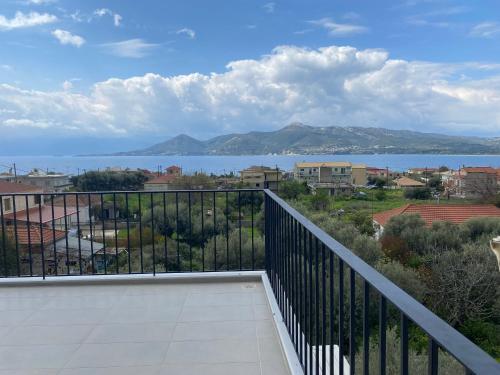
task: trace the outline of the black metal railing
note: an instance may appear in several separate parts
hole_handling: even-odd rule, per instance
[[[4,277],[89,275],[176,272],[254,270],[264,268],[263,215],[263,190],[203,190],[33,194],[18,194],[0,195],[0,276]]]
[[[432,375],[464,373],[469,374],[500,374],[500,366],[497,362],[453,328],[316,226],[272,192],[266,189],[265,204],[266,219],[265,224],[266,270],[285,324],[305,374],[392,374],[427,373]],[[428,348],[416,353],[411,347],[416,343],[413,336],[424,337]]]
[[[303,370],[307,374],[331,374],[456,373],[455,368],[463,368],[467,374],[500,374],[500,366],[479,348],[291,207],[270,190],[248,190],[209,190],[28,194],[0,195],[0,277],[50,277],[55,276],[187,272],[208,272],[265,270]],[[421,345],[425,336],[425,355],[414,351],[415,341]],[[425,370],[421,365],[425,357]]]

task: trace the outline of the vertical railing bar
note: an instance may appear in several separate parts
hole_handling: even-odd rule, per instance
[[[401,311],[401,326],[400,343],[401,347],[400,349],[401,353],[400,374],[403,375],[408,375],[408,319],[405,314]]]
[[[429,337],[429,341],[428,360],[428,374],[431,375],[437,375],[438,373],[438,345],[437,343],[433,338]]]
[[[132,271],[131,268],[131,253],[130,232],[130,215],[129,200],[129,196],[127,191],[125,194],[126,220],[127,240],[127,249],[128,255],[127,253],[128,268],[128,272],[130,275]]]
[[[304,361],[303,354],[304,353],[303,346],[303,341],[304,323],[303,325],[304,316],[303,312],[304,308],[303,291],[302,287],[303,283],[303,279],[302,276],[304,271],[303,267],[302,236],[302,225],[299,223],[297,223],[298,247],[298,280],[299,288],[298,286],[299,300],[299,322],[300,326],[299,335],[299,358],[302,365],[304,365]]]
[[[204,195],[203,191],[200,192],[201,210],[201,228],[202,242],[201,246],[202,258],[202,272],[205,272],[205,244],[204,223]]]
[[[321,248],[322,256],[322,283],[321,281],[322,289],[322,316],[321,318],[322,324],[322,375],[326,375],[326,249],[323,243]]]
[[[116,274],[119,274],[118,251],[118,239],[117,218],[117,214],[116,197],[116,193],[113,193],[113,203],[114,223],[115,251],[115,264]]]
[[[3,200],[3,196],[0,196],[0,213],[1,221],[2,239],[3,253],[4,277],[8,277],[7,256],[6,241],[5,222],[4,217]]]
[[[144,264],[143,243],[143,237],[142,216],[142,197],[140,192],[138,192],[138,200],[139,220],[139,237],[140,257],[140,271],[142,275],[144,272]]]
[[[251,195],[251,238],[252,258],[252,271],[256,270],[255,269],[255,257],[254,238],[254,193],[252,190]]]
[[[316,330],[315,335],[315,344],[316,350],[315,354],[316,364],[316,369],[315,374],[318,375],[319,373],[319,365],[320,361],[319,352],[320,344],[319,346],[320,341],[319,336],[320,338],[320,333],[319,318],[320,314],[319,309],[320,301],[319,282],[320,284],[319,277],[319,241],[316,237],[315,242],[315,268],[314,272],[315,276],[315,323]]]
[[[192,250],[193,252],[192,245],[192,216],[191,197],[191,193],[189,190],[188,195],[188,215],[189,235],[189,247],[190,267],[190,272],[194,271],[193,270],[193,257]]]
[[[312,233],[308,230],[308,244],[309,278],[309,296],[310,296],[308,304],[309,312],[309,368],[310,374],[313,374],[314,369],[313,354],[313,319],[314,315],[313,308],[314,293],[313,278],[313,238]]]
[[[364,279],[363,286],[363,375],[369,375],[369,355],[370,351],[369,344],[370,335],[369,314],[369,306],[370,288],[370,284]]]
[[[355,336],[355,302],[356,304],[355,295],[355,271],[350,266],[350,273],[349,306],[349,347],[350,369],[350,374],[354,375],[355,365],[355,353],[356,349]]]
[[[67,275],[71,274],[70,273],[69,252],[68,232],[67,211],[67,203],[66,194],[63,194],[63,199],[64,219],[64,225],[65,229],[64,232],[65,232],[66,260]]]
[[[30,276],[33,276],[33,267],[32,252],[31,231],[31,227],[30,220],[28,195],[25,195],[26,218],[27,220],[26,224],[28,232],[28,244],[29,260],[29,264]]]
[[[310,306],[309,296],[308,279],[308,265],[307,234],[306,230],[302,225],[303,231],[303,242],[304,250],[303,254],[304,266],[304,320],[304,370],[306,375],[309,373],[308,361],[309,353],[308,347],[309,337],[309,326]]]
[[[91,270],[92,274],[95,274],[95,268],[94,247],[94,236],[93,232],[92,211],[92,203],[91,194],[89,193],[88,192],[87,197],[89,210],[88,215],[89,213],[89,234],[90,238],[91,258]]]
[[[153,271],[153,276],[156,276],[156,256],[155,235],[155,230],[154,209],[154,200],[153,193],[150,193],[150,200],[151,220],[151,227],[152,251]]]
[[[339,374],[342,375],[344,374],[344,264],[343,260],[339,258],[338,260],[339,270],[339,309],[338,322],[339,320],[338,329],[339,333],[338,337],[339,339],[338,343],[339,349],[339,356],[338,360],[339,364]]]
[[[180,265],[180,249],[179,220],[179,196],[178,192],[175,192],[176,215],[176,252],[177,250],[176,258],[177,268],[178,272],[181,272]]]
[[[162,193],[163,213],[163,226],[164,252],[164,259],[165,273],[169,272],[168,271],[168,255],[167,234],[167,206],[166,193],[164,192]]]
[[[229,272],[230,269],[229,248],[229,207],[228,198],[228,194],[227,190],[225,194],[226,214],[226,263],[227,263],[226,267]]]
[[[217,234],[216,215],[216,194],[214,190],[213,195],[213,218],[214,234],[213,239],[214,237],[214,272],[218,271],[217,270],[217,242],[216,238]]]
[[[334,273],[335,259],[333,251],[329,251],[329,272],[330,274],[329,287],[330,305],[329,304],[330,311],[330,333],[329,344],[330,354],[330,375],[334,375],[334,355],[335,333],[335,314],[334,291],[334,283],[335,277]]]
[[[42,209],[42,201],[44,198],[43,194],[40,194],[40,197],[38,205],[39,219],[40,241],[41,260],[42,264],[42,276],[44,280],[45,278],[45,253],[44,238]]]
[[[386,375],[386,337],[387,317],[386,298],[380,293],[379,302],[379,375]]]
[[[54,200],[54,195],[52,194],[50,195],[51,207],[51,223],[52,231],[53,251],[55,270],[55,274],[57,277],[58,273],[58,268],[57,253],[56,234],[55,221]]]
[[[239,232],[239,267],[240,271],[243,269],[242,264],[242,227],[241,208],[241,191],[238,191],[238,212]]]
[[[296,353],[299,355],[299,335],[298,337],[299,317],[300,314],[299,309],[299,297],[298,299],[299,292],[298,279],[299,281],[298,268],[298,250],[297,241],[298,239],[297,226],[298,228],[297,221],[294,217],[293,220],[293,268],[292,272],[293,276],[293,298],[294,330],[294,345]]]
[[[104,263],[104,271],[106,275],[107,273],[107,264],[106,243],[105,230],[104,209],[104,194],[100,193],[101,213],[102,234],[103,253]]]
[[[76,207],[77,223],[77,227],[78,247],[79,267],[79,271],[81,276],[83,273],[82,259],[81,240],[81,234],[80,215],[80,211],[79,198],[80,196],[76,193],[75,192]]]
[[[13,203],[13,211],[14,223],[15,243],[16,255],[17,265],[16,263],[17,269],[17,273],[18,277],[21,277],[20,254],[19,250],[18,233],[17,221],[16,196],[12,195]]]

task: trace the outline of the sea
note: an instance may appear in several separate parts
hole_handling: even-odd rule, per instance
[[[15,163],[19,175],[28,172],[35,168],[45,171],[58,172],[75,175],[92,170],[103,170],[110,168],[148,169],[154,171],[172,165],[182,166],[184,173],[189,174],[197,172],[203,172],[209,174],[227,174],[231,172],[237,173],[241,170],[253,165],[262,165],[279,168],[286,171],[292,171],[296,162],[308,161],[312,162],[325,161],[348,161],[354,163],[363,163],[369,166],[384,168],[388,168],[395,171],[404,171],[413,167],[435,167],[446,166],[452,169],[457,169],[463,166],[490,166],[500,168],[500,155],[457,155],[413,154],[383,154],[355,155],[273,155],[217,156],[0,156],[0,173],[7,171]]]

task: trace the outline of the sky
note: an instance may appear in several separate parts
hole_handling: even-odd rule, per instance
[[[202,139],[226,133],[275,130],[296,121],[315,126],[368,126],[462,135],[500,136],[500,2],[496,0],[344,0],[328,1],[186,0],[180,1],[144,0],[0,0],[0,133],[4,139],[3,153],[70,152],[134,149],[184,133]]]

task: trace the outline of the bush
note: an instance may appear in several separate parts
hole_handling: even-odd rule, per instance
[[[385,200],[387,195],[385,191],[381,189],[379,189],[375,194],[375,199],[379,201],[381,201]]]
[[[428,291],[426,285],[421,280],[418,273],[413,269],[405,267],[400,263],[396,261],[380,261],[376,266],[377,270],[417,300],[421,302],[423,301]]]
[[[309,188],[305,182],[300,182],[292,180],[293,181],[285,181],[279,184],[279,195],[284,199],[297,199],[301,195],[309,194]]]
[[[425,200],[429,200],[431,197],[431,189],[426,187],[421,187],[419,188],[410,188],[406,189],[404,193],[404,197],[407,199]]]

